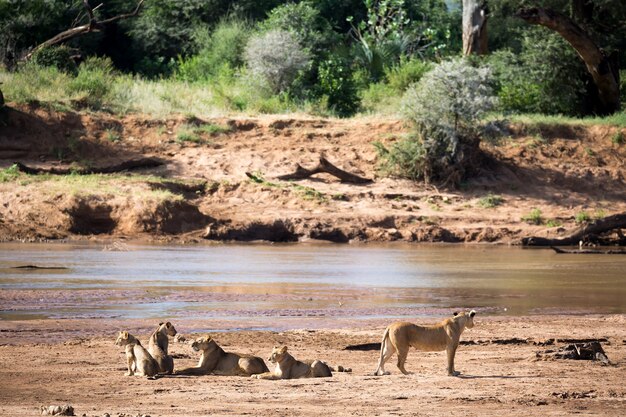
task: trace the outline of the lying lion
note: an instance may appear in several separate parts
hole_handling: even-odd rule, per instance
[[[124,375],[129,376],[135,375],[140,376],[146,376],[150,378],[154,377],[159,371],[159,367],[157,362],[141,344],[139,340],[126,331],[120,331],[116,341],[115,345],[120,346],[124,346],[127,359],[128,372]]]
[[[207,335],[206,337],[199,338],[194,341],[191,346],[196,351],[202,351],[198,367],[188,368],[176,372],[177,375],[205,375],[212,374],[230,376],[248,376],[268,372],[268,368],[262,359],[256,356],[225,352],[215,341],[211,336]]]
[[[251,376],[254,378],[275,380],[278,379],[289,379],[319,377],[332,377],[332,371],[343,372],[351,372],[351,368],[344,368],[340,366],[334,369],[318,359],[310,362],[304,362],[296,360],[292,355],[287,352],[287,346],[281,347],[274,347],[268,361],[277,365],[273,371]]]
[[[406,322],[396,322],[387,327],[384,333],[381,348],[379,363],[374,375],[384,375],[389,373],[384,371],[384,365],[394,353],[398,352],[397,366],[403,374],[409,374],[404,367],[410,346],[422,351],[439,351],[446,350],[448,362],[448,376],[458,376],[460,372],[455,371],[454,364],[455,351],[458,347],[461,335],[465,328],[470,328],[474,327],[473,319],[476,313],[473,309],[468,313],[454,313],[454,317],[446,319],[439,324],[428,326],[422,326]]]

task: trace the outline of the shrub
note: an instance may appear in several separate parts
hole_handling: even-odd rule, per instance
[[[540,209],[535,208],[531,210],[531,212],[527,215],[522,217],[522,221],[533,224],[538,225],[542,224],[543,220],[542,213]]]
[[[352,71],[346,62],[339,59],[331,58],[320,63],[318,71],[319,85],[319,89],[322,97],[325,97],[327,106],[332,112],[341,117],[347,117],[352,115],[359,109],[359,99],[357,92],[356,84],[352,76]]]
[[[405,92],[411,84],[419,82],[422,78],[432,67],[432,63],[416,58],[410,59],[402,59],[400,63],[392,67],[386,71],[386,78],[391,88],[401,94]]]
[[[330,24],[325,18],[321,16],[319,10],[313,6],[312,2],[308,1],[298,3],[289,3],[281,5],[275,8],[269,13],[268,18],[259,25],[262,31],[282,30],[292,33],[296,38],[299,44],[308,47],[312,55],[318,57],[326,54],[326,51],[338,42],[338,36],[333,30]]]
[[[484,208],[493,208],[500,205],[504,202],[504,199],[500,196],[489,193],[489,194],[479,200],[478,205]]]
[[[114,69],[113,63],[109,58],[89,57],[80,65],[77,76],[71,80],[68,86],[70,92],[79,93],[83,94],[82,100],[90,107],[95,108],[100,108],[104,106],[106,96],[108,95],[115,80]]]
[[[197,37],[200,49],[198,54],[186,59],[179,58],[176,74],[177,78],[189,81],[198,81],[207,80],[218,74],[227,71],[231,72],[243,65],[243,55],[246,44],[250,36],[250,27],[248,23],[241,20],[229,19],[220,22],[212,33],[199,33]]]
[[[35,52],[31,58],[31,62],[42,67],[54,67],[63,72],[73,74],[76,72],[77,68],[76,64],[72,58],[72,49],[64,45],[59,46],[45,47]]]
[[[586,212],[585,211],[581,211],[575,215],[575,222],[578,224],[587,223],[591,220],[591,216]]]
[[[584,78],[586,73],[582,62],[577,56],[573,48],[561,37],[545,29],[532,27],[521,32],[521,50],[518,55],[510,51],[499,51],[489,56],[488,61],[495,75],[496,87],[502,110],[506,112],[520,112],[575,115],[583,113],[583,97],[585,93]]]
[[[68,85],[71,79],[69,75],[60,71],[55,67],[42,67],[30,62],[18,68],[20,69],[14,73],[0,73],[0,81],[3,81],[2,87],[6,100],[22,104],[36,102],[57,102],[69,103],[70,97],[68,90]]]
[[[301,70],[305,69],[310,64],[310,54],[298,42],[295,36],[289,32],[278,30],[274,30],[251,37],[245,49],[245,59],[250,72],[255,76],[259,77],[267,83],[274,92],[286,91]]]
[[[494,105],[495,99],[487,81],[490,75],[488,68],[474,68],[461,59],[441,63],[425,75],[420,82],[411,86],[406,92],[402,100],[402,110],[405,116],[415,124],[415,136],[395,144],[391,149],[380,149],[385,164],[396,165],[395,175],[428,181],[434,180],[446,184],[457,185],[480,163],[479,136],[479,119]]]

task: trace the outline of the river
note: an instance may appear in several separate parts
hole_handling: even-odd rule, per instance
[[[7,244],[0,244],[0,320],[22,320],[48,318],[148,318],[175,317],[266,321],[269,329],[280,320],[328,318],[348,319],[434,316],[447,315],[451,310],[473,308],[486,315],[530,314],[626,313],[626,256],[556,254],[549,250],[532,250],[499,246],[427,245],[391,244],[384,245],[284,244],[211,244],[195,246],[172,246],[137,244],[118,245],[116,250],[109,250],[101,243]],[[67,268],[63,269],[15,269],[25,265]]]

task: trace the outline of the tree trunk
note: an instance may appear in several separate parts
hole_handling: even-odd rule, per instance
[[[544,26],[558,33],[573,47],[584,62],[598,90],[599,103],[595,112],[600,115],[608,115],[619,111],[620,107],[619,72],[617,61],[614,56],[608,55],[597,46],[588,34],[584,30],[568,17],[552,10],[539,8],[530,8],[517,11],[517,16],[530,23]]]
[[[488,15],[487,2],[484,0],[463,0],[463,19],[462,23],[463,35],[463,54],[467,56],[473,54],[483,55],[488,53],[487,40],[487,19]]]

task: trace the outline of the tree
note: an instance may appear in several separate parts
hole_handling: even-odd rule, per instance
[[[587,31],[583,30],[575,21],[561,13],[550,9],[536,7],[521,9],[517,12],[517,16],[530,23],[544,26],[554,31],[560,35],[573,47],[584,62],[587,69],[590,74],[597,89],[598,101],[595,110],[595,114],[606,115],[617,112],[620,108],[619,65],[616,53],[607,53],[597,45]],[[582,7],[574,9],[585,16],[589,16]],[[575,4],[581,3],[574,1]]]
[[[486,0],[463,0],[463,19],[462,23],[463,29],[463,54],[467,56],[472,54],[485,55],[488,51],[487,42],[488,38],[487,33],[487,29],[488,9]]]

